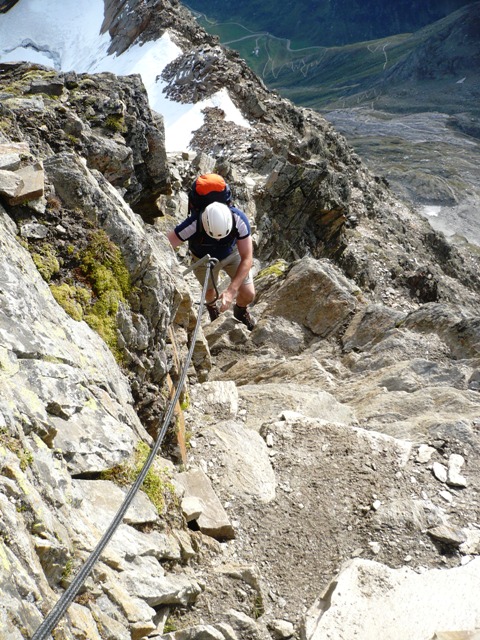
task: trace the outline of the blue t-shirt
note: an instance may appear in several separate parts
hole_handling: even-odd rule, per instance
[[[176,226],[174,230],[178,238],[182,241],[188,241],[189,245],[189,249],[194,256],[201,258],[208,254],[212,257],[222,260],[229,256],[232,252],[236,244],[238,239],[242,239],[251,235],[251,230],[249,222],[244,212],[233,206],[229,206],[233,220],[232,230],[229,235],[221,239],[215,239],[210,237],[205,231],[201,223],[201,215],[193,214],[186,218],[183,222]]]

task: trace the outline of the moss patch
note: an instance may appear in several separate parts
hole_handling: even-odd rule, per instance
[[[277,277],[281,277],[285,272],[288,266],[286,262],[282,260],[279,260],[260,271],[257,275],[255,279],[263,278],[271,275]]]
[[[110,130],[116,132],[121,133],[125,133],[127,130],[125,123],[124,115],[114,114],[108,116],[105,120],[105,127]]]
[[[125,303],[131,291],[130,277],[119,248],[111,241],[103,230],[97,230],[91,234],[88,246],[81,254],[80,258],[81,262],[80,268],[92,290],[94,298],[93,303],[84,314],[84,320],[101,336],[112,351],[118,362],[122,360],[121,353],[118,344],[116,317],[120,303]]]
[[[91,301],[91,294],[89,290],[84,288],[64,283],[60,285],[49,285],[52,293],[57,302],[74,320],[81,321],[84,317],[84,313]]]
[[[169,475],[166,469],[162,469],[158,463],[154,461],[149,470],[142,485],[142,489],[150,499],[160,515],[164,514],[167,503],[175,502],[175,491]],[[101,473],[101,478],[112,481],[121,486],[129,486],[133,484],[141,471],[150,453],[150,449],[148,445],[140,441],[136,448],[132,459],[125,462]]]
[[[124,263],[120,249],[111,241],[103,230],[96,230],[91,234],[87,248],[81,254],[81,270],[87,277],[95,293],[100,297],[107,292],[115,291],[121,299],[127,298],[130,293],[131,289],[130,279],[128,271]]]
[[[51,280],[52,276],[59,272],[60,268],[60,264],[52,246],[48,244],[39,247],[37,252],[32,253],[32,258],[37,268],[44,280],[48,282]]]
[[[39,69],[33,69],[22,74],[21,78],[13,82],[9,85],[3,86],[2,89],[6,92],[16,96],[20,96],[25,94],[33,80],[48,79],[56,77],[57,73],[54,71],[47,71]],[[50,98],[53,96],[47,96]]]
[[[60,284],[51,283],[50,288],[56,300],[75,321],[83,320],[102,337],[118,361],[122,363],[122,355],[118,342],[116,317],[120,303],[126,304],[131,290],[130,277],[119,248],[111,241],[103,230],[89,231],[87,245],[78,252],[72,244],[65,247],[65,261],[69,261],[72,277],[64,278]],[[52,277],[54,270],[46,256],[42,254],[38,260],[44,272],[45,279]]]

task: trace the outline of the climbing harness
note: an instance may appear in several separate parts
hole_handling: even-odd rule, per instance
[[[218,260],[207,255],[184,271],[184,275],[201,264],[208,262],[206,275],[203,286],[196,324],[192,337],[191,344],[182,369],[175,394],[172,398],[165,414],[160,432],[140,473],[128,492],[122,504],[107,530],[81,569],[34,634],[30,640],[45,640],[63,616],[87,578],[108,543],[123,519],[133,499],[143,483],[163,440],[185,382],[187,371],[189,367],[200,325],[203,308],[210,275],[218,298],[218,293],[213,274],[213,269]]]

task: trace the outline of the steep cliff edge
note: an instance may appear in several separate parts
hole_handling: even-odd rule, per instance
[[[193,58],[198,61],[191,83],[201,76],[206,92],[237,79],[232,94],[252,123],[250,130],[234,125],[213,108],[194,137],[191,154],[166,155],[161,120],[150,112],[140,78],[55,72],[37,65],[3,64],[0,80],[0,197],[1,201],[0,336],[1,577],[0,630],[14,640],[30,637],[104,532],[146,453],[167,402],[167,373],[175,381],[195,320],[199,291],[191,277],[185,278],[163,232],[185,213],[185,192],[198,172],[217,169],[230,181],[236,203],[247,211],[254,225],[258,326],[249,334],[227,313],[201,331],[184,401],[189,450],[186,468],[181,465],[173,426],[156,468],[56,632],[56,638],[262,639],[340,637],[362,637],[389,639],[399,630],[388,622],[393,611],[407,638],[429,638],[441,631],[471,631],[480,624],[476,589],[479,578],[478,492],[480,352],[478,257],[467,247],[454,248],[390,193],[321,117],[271,95],[234,55],[205,42],[201,57],[194,46],[165,71],[174,94]],[[428,609],[431,593],[441,594],[441,611]],[[374,594],[375,614],[367,607]]]

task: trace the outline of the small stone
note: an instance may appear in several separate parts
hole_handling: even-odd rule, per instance
[[[480,531],[476,529],[465,529],[464,532],[467,539],[460,545],[460,552],[464,554],[480,555]]]
[[[435,462],[432,467],[432,471],[437,480],[446,484],[448,475],[447,468],[443,465],[437,462]]]
[[[452,454],[449,459],[448,465],[447,484],[452,486],[463,487],[467,487],[467,482],[465,478],[460,474],[460,470],[463,465],[465,461],[461,455],[457,454]]]
[[[8,171],[0,170],[0,194],[12,197],[19,191],[23,184],[21,179],[13,172]]]
[[[433,528],[428,531],[428,532],[431,537],[438,541],[458,547],[465,542],[467,538],[464,531],[461,529],[447,525],[441,525]]]
[[[268,626],[274,640],[285,640],[294,636],[294,627],[292,623],[286,620],[277,619],[270,622]]]
[[[9,197],[8,201],[11,206],[18,205],[43,196],[44,192],[44,172],[42,162],[38,162],[33,165],[23,167],[17,170],[14,175],[20,179],[20,185],[14,196]]]
[[[267,447],[273,447],[274,442],[273,435],[274,434],[268,433],[266,437],[266,443]]]
[[[381,505],[382,504],[380,500],[375,500],[372,505],[372,506],[375,511],[378,511]]]
[[[368,543],[372,551],[375,555],[379,555],[377,554],[380,553],[381,547],[380,543],[373,541]]]
[[[419,445],[419,448],[415,460],[420,463],[424,464],[429,462],[435,450],[434,448],[425,444]]]
[[[0,143],[0,170],[10,171],[14,171],[20,167],[21,161],[20,155],[15,153],[7,154],[2,154],[1,145]]]
[[[451,503],[452,503],[453,499],[453,495],[448,491],[444,490],[446,491],[440,491],[439,494],[446,502]]]
[[[205,508],[204,504],[199,498],[192,496],[188,496],[182,499],[181,504],[182,511],[187,522],[187,523],[198,519],[203,512]]]
[[[33,239],[44,239],[48,234],[48,228],[44,225],[34,222],[23,224],[20,229],[20,235],[23,237]]]

